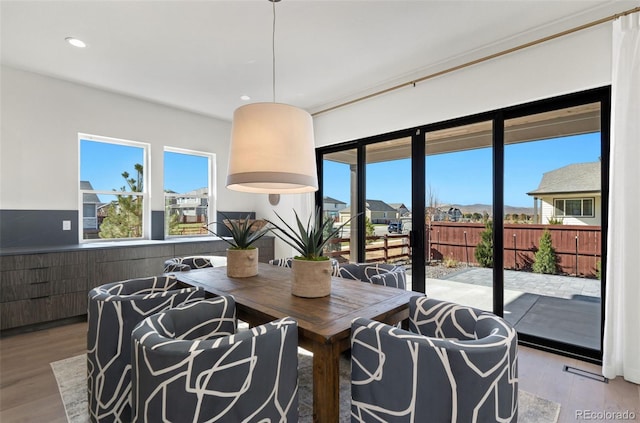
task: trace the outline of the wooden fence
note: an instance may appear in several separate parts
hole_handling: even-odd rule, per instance
[[[504,269],[531,270],[542,233],[546,228],[550,232],[558,263],[558,273],[590,277],[595,277],[601,257],[601,226],[513,224],[504,224]],[[427,230],[425,242],[425,256],[427,261],[453,260],[470,265],[478,265],[475,256],[476,247],[481,240],[481,234],[486,228],[480,223],[435,222]],[[409,241],[408,235],[385,235],[380,237],[367,237],[366,255],[367,261],[391,261],[410,260]],[[333,242],[341,244],[344,248],[327,254],[334,257],[340,256],[349,260],[348,238],[340,238]]]
[[[382,236],[370,236],[366,237],[365,257],[367,262],[395,262],[402,261],[408,263],[410,259],[410,247],[409,236],[406,234],[386,234]],[[349,238],[337,238],[331,241],[332,245],[340,244],[342,248],[327,252],[324,254],[342,260],[350,260]]]
[[[504,224],[504,261],[503,265],[505,269],[530,270],[543,232],[547,228],[551,235],[552,245],[555,250],[558,261],[558,273],[591,277],[595,277],[601,256],[601,226],[558,225]],[[481,240],[481,234],[485,229],[484,225],[479,223],[433,222],[427,233],[425,247],[431,251],[431,260],[440,260],[448,258],[472,265],[478,264],[475,258],[475,250],[477,245]]]

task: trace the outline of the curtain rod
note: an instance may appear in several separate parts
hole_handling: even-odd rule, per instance
[[[636,12],[640,12],[640,6],[620,13],[616,14],[551,35],[511,48],[473,60],[469,62],[440,71],[375,92],[325,109],[313,113],[310,115],[315,116],[365,100],[409,86],[414,86],[418,83],[481,63],[487,61],[552,40],[595,26],[605,23]]]

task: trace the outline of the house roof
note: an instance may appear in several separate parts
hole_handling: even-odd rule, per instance
[[[403,203],[390,203],[389,205],[395,209],[398,210],[401,208],[404,208],[408,210],[408,207]]]
[[[324,196],[323,198],[323,202],[327,203],[342,204],[346,204],[345,202],[338,200],[328,196]]]
[[[96,194],[92,193],[84,193],[83,196],[83,202],[84,204],[89,203],[100,204],[101,202],[99,198]],[[80,181],[80,189],[83,190],[93,190],[92,184],[88,181]]]
[[[396,212],[397,210],[388,204],[383,201],[379,200],[371,200],[367,199],[366,202],[366,208],[371,211],[376,211],[380,212],[387,211]]]
[[[601,168],[601,162],[597,162],[577,163],[569,165],[544,173],[537,189],[526,193],[529,195],[537,195],[563,193],[571,193],[600,192],[601,188],[600,182]]]

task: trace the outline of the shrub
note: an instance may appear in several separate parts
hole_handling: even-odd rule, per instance
[[[375,227],[374,225],[369,218],[365,216],[365,230],[366,236],[374,236],[375,234]]]
[[[481,241],[476,247],[475,254],[476,261],[483,267],[493,268],[493,246],[492,225],[492,221],[487,221],[485,224],[485,230],[481,234]]]
[[[540,239],[538,251],[535,253],[533,266],[533,270],[535,273],[550,274],[556,274],[557,260],[555,250],[552,245],[551,236],[550,232],[546,229],[545,229]]]
[[[443,265],[447,268],[454,268],[458,267],[459,263],[451,254],[449,257],[443,260]]]

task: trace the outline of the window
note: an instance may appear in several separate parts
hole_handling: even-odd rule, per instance
[[[212,216],[213,203],[210,199],[214,198],[213,191],[215,186],[212,182],[214,156],[213,154],[166,148],[164,154],[165,231],[166,237],[177,236],[188,236],[209,235],[206,226],[210,221],[209,216]]]
[[[594,217],[594,198],[573,198],[571,199],[554,199],[555,216],[560,217]]]
[[[81,210],[80,223],[83,228],[81,241],[89,241],[123,239],[139,239],[148,238],[149,221],[147,184],[148,164],[148,144],[91,135],[79,134],[80,178],[79,183],[81,204],[78,210]]]

